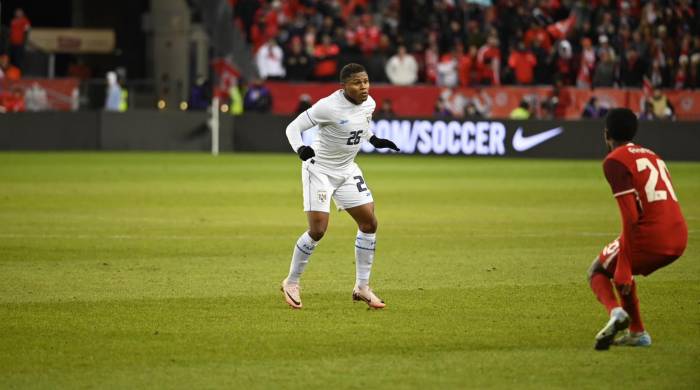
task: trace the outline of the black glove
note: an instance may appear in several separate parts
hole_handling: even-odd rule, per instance
[[[379,138],[373,135],[370,139],[369,142],[376,148],[389,148],[397,152],[401,151],[400,150],[393,141],[386,139]]]
[[[312,147],[304,145],[300,147],[297,151],[297,152],[299,156],[302,161],[305,161],[315,156],[315,153]]]

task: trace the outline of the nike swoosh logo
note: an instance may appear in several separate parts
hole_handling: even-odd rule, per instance
[[[294,304],[299,305],[300,303],[301,302],[297,302],[286,290],[285,292],[286,296],[289,297],[289,298]]]
[[[513,147],[516,151],[521,152],[528,150],[542,143],[563,133],[563,128],[561,127],[554,128],[534,135],[528,136],[527,137],[523,136],[523,131],[520,126],[516,131],[514,135],[512,143]]]
[[[342,125],[349,122],[349,120],[341,120],[340,119],[339,124]]]
[[[363,296],[358,293],[356,293],[352,296],[357,300],[361,300],[367,303],[370,303],[371,301],[371,300]]]

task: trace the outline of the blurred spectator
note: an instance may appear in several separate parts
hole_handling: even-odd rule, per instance
[[[22,8],[17,8],[10,25],[10,37],[9,41],[10,45],[10,50],[11,62],[21,69],[23,66],[24,55],[26,43],[27,34],[31,26],[30,20],[26,17]]]
[[[256,64],[258,68],[258,73],[263,80],[268,79],[282,79],[285,75],[285,69],[283,64],[284,60],[284,55],[283,51],[272,36],[267,42],[260,47],[256,54]]]
[[[594,70],[596,65],[596,55],[590,38],[584,37],[581,41],[582,50],[579,68],[576,80],[576,85],[578,88],[587,89],[592,87]]]
[[[534,42],[538,42],[539,46],[543,48],[547,52],[551,51],[552,46],[552,42],[550,36],[540,23],[536,21],[525,33],[524,38],[524,42],[526,46],[533,46]]]
[[[191,110],[204,110],[208,108],[210,104],[211,100],[211,85],[207,80],[200,76],[196,81],[194,85],[190,88],[190,97],[188,107]]]
[[[405,45],[399,45],[397,53],[390,58],[386,66],[386,74],[392,84],[397,85],[412,85],[417,81],[418,75],[418,65],[415,59],[412,55],[407,53]]]
[[[639,116],[639,120],[650,121],[656,119],[654,115],[652,103],[648,100],[644,100],[643,108],[642,112],[640,112]]]
[[[228,92],[229,93],[230,103],[229,113],[234,116],[238,116],[243,114],[245,109],[244,106],[244,101],[243,97],[246,89],[245,83],[244,83],[238,79],[234,79],[232,82]]]
[[[661,66],[660,60],[653,60],[650,68],[648,73],[648,77],[650,84],[654,87],[662,87],[667,84],[667,77]]]
[[[593,87],[612,87],[614,84],[615,63],[609,51],[600,51],[600,59],[597,64],[593,78]]]
[[[361,18],[361,24],[357,28],[355,32],[356,36],[355,38],[359,44],[361,51],[366,55],[370,54],[378,48],[380,41],[381,31],[375,24],[374,20],[371,14],[364,14]]]
[[[308,109],[312,107],[311,100],[311,96],[307,94],[304,93],[299,96],[299,100],[295,112],[298,114],[302,113]]]
[[[249,41],[256,48],[275,35],[283,44],[297,37],[302,41],[300,52],[316,58],[314,74],[318,80],[336,81],[337,63],[358,62],[372,70],[373,80],[380,81],[388,72],[384,66],[391,48],[404,45],[414,57],[418,69],[416,82],[453,86],[454,62],[456,58],[458,84],[462,86],[478,85],[527,84],[550,85],[555,77],[570,85],[586,88],[593,86],[640,86],[642,76],[647,76],[655,87],[697,88],[700,59],[700,32],[698,0],[686,0],[670,2],[628,0],[569,1],[519,0],[481,1],[462,0],[413,1],[397,0],[290,1],[232,0]],[[289,80],[304,79],[304,76],[288,76]],[[532,66],[532,80],[526,75]],[[456,53],[444,54],[455,47]],[[536,59],[531,67],[530,54]],[[330,42],[324,43],[324,36],[330,37]],[[320,49],[334,45],[338,49]],[[466,46],[471,55],[463,55]],[[290,47],[284,58],[292,54]]]
[[[21,78],[21,72],[19,68],[10,63],[10,59],[7,55],[3,54],[4,55],[0,55],[0,80],[16,81]]]
[[[482,47],[485,44],[487,39],[483,29],[480,26],[478,20],[469,20],[467,23],[467,39],[466,46],[475,46],[478,48]]]
[[[532,84],[534,77],[534,68],[537,64],[537,60],[533,54],[528,50],[526,48],[524,42],[519,42],[515,50],[510,55],[508,62],[508,66],[511,68],[515,75],[515,80],[517,84],[524,85]]]
[[[607,52],[608,56],[614,61],[617,61],[615,49],[610,45],[608,37],[605,35],[600,35],[598,38],[599,48],[598,46],[597,55],[602,58],[603,52]]]
[[[385,33],[380,36],[380,41],[378,46],[372,54],[365,55],[363,62],[368,73],[372,77],[372,81],[376,83],[385,83],[389,81],[387,77],[385,69],[389,58],[389,52],[391,44],[389,38]]]
[[[340,51],[339,46],[332,42],[330,35],[325,34],[322,38],[322,43],[316,46],[314,52],[315,66],[314,71],[314,75],[317,80],[324,81],[336,81],[338,70],[338,56]]]
[[[695,89],[700,88],[700,51],[699,53],[695,53],[691,55],[690,65],[687,79],[686,88]],[[700,47],[697,49],[700,50]]]
[[[289,52],[285,56],[284,61],[284,65],[286,72],[286,79],[293,81],[304,81],[309,80],[313,71],[313,58],[308,53],[303,50],[302,42],[298,35],[292,38]]]
[[[676,73],[673,87],[676,89],[682,89],[686,85],[687,79],[687,69],[689,65],[689,60],[687,55],[680,55],[679,60],[678,67]]]
[[[655,119],[671,120],[675,119],[675,115],[673,106],[668,98],[660,89],[656,88],[653,92],[653,94],[649,99],[649,103],[651,103],[652,109]]]
[[[113,71],[110,71],[106,73],[107,86],[105,108],[106,111],[119,112],[121,104],[122,98],[122,89],[118,81],[117,73]]]
[[[548,97],[548,103],[554,118],[558,119],[562,119],[565,117],[567,109],[571,104],[572,100],[570,94],[564,85],[562,79],[557,79],[553,88]]]
[[[418,78],[418,82],[422,83],[426,82],[426,74],[425,53],[422,42],[414,42],[412,48],[411,54],[414,58],[417,64],[418,68],[418,72],[417,74]]]
[[[607,11],[602,13],[602,20],[597,25],[596,29],[596,33],[600,35],[613,36],[615,35],[616,29],[613,19],[612,13]]]
[[[646,63],[644,59],[640,58],[637,52],[634,48],[630,47],[624,55],[620,68],[620,76],[621,86],[632,87],[636,87],[638,88],[642,86],[643,77],[646,72]]]
[[[555,71],[558,78],[562,81],[563,85],[574,85],[574,71],[573,50],[569,41],[564,39],[559,41],[556,47],[555,66]]]
[[[46,90],[40,86],[38,82],[34,82],[25,92],[25,101],[26,107],[28,111],[43,111],[49,109],[47,94]]]
[[[522,99],[518,107],[517,107],[511,111],[510,116],[509,114],[510,119],[518,120],[522,120],[529,119],[531,115],[530,110],[530,106],[526,99]]]
[[[243,99],[245,111],[251,111],[263,113],[269,112],[272,106],[272,98],[270,90],[268,89],[260,79],[255,79],[248,88]]]
[[[535,84],[542,85],[548,84],[552,81],[551,62],[551,55],[546,49],[541,46],[541,40],[537,39],[533,43],[532,52],[536,60],[536,64],[534,70],[534,80]]]
[[[478,79],[478,76],[476,72],[476,67],[478,47],[474,46],[470,46],[467,54],[459,54],[458,67],[458,71],[460,83],[461,87],[467,87],[472,85],[473,81]],[[463,46],[459,43],[459,52],[462,53],[461,47]]]
[[[592,96],[589,100],[584,107],[582,114],[581,114],[583,118],[589,118],[593,119],[598,118],[604,118],[608,111],[606,107],[601,106],[596,96]]]
[[[480,48],[477,54],[477,66],[479,70],[479,82],[483,85],[491,85],[496,86],[500,85],[500,68],[501,52],[499,46],[499,40],[495,35],[491,35],[488,39],[486,44]]]
[[[393,105],[391,100],[387,98],[386,98],[382,100],[382,102],[381,106],[377,114],[377,117],[380,118],[388,119],[393,118],[396,116],[393,109]]]
[[[25,112],[25,101],[23,92],[20,87],[14,87],[10,92],[4,91],[0,96],[0,113],[4,113]]]
[[[438,47],[436,42],[432,42],[425,51],[424,57],[425,71],[425,82],[431,84],[435,84],[437,81],[438,73],[439,51]]]
[[[458,85],[459,81],[458,69],[459,59],[456,50],[454,47],[451,51],[443,55],[437,65],[437,78],[436,83],[438,86],[449,87],[454,87]]]

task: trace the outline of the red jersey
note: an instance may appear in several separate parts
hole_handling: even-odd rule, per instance
[[[631,194],[635,196],[637,205],[638,219],[627,233],[623,233],[622,240],[635,250],[661,255],[681,256],[687,244],[687,226],[681,211],[676,194],[672,185],[670,173],[664,161],[652,151],[632,143],[613,149],[606,158],[603,165],[605,174],[615,197]]]
[[[24,44],[25,36],[26,31],[30,28],[30,21],[25,16],[20,18],[13,18],[11,22],[10,31],[10,43],[13,45],[20,45]]]

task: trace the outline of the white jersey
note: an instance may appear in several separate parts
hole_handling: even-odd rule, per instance
[[[339,90],[320,100],[310,108],[298,116],[287,128],[287,136],[292,147],[296,151],[302,146],[301,133],[317,125],[320,129],[311,147],[315,150],[314,165],[333,171],[350,169],[356,155],[360,148],[361,140],[369,140],[373,135],[370,129],[373,111],[377,108],[374,99],[370,96],[362,103],[358,105],[352,103],[344,95],[343,90]]]

